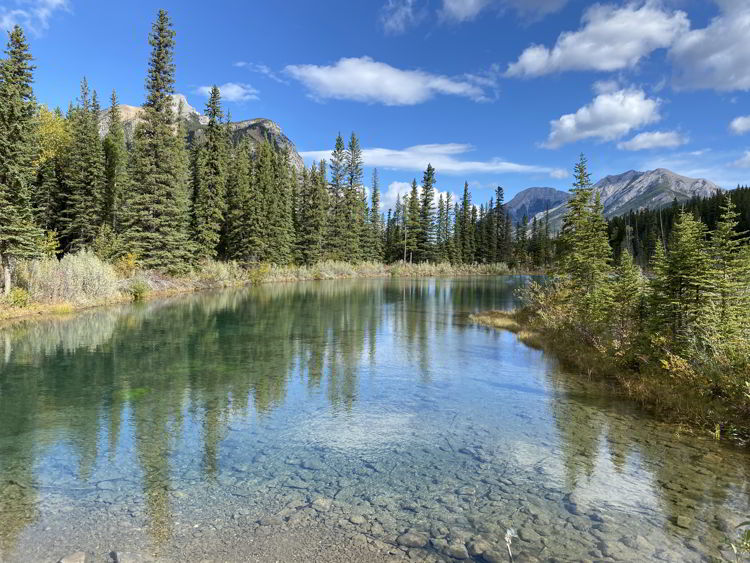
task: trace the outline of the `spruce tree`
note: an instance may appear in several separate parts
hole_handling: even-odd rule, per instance
[[[335,147],[332,153],[329,167],[330,171],[329,196],[329,234],[327,242],[327,253],[329,258],[342,261],[347,259],[346,232],[349,228],[345,192],[347,181],[347,155],[343,138],[340,133],[336,138]]]
[[[302,263],[309,266],[321,261],[324,257],[325,227],[328,194],[325,175],[325,163],[321,161],[320,166],[313,165],[309,171],[303,170],[302,194],[300,208],[301,215],[300,220],[300,254]]]
[[[421,235],[421,208],[417,182],[415,178],[412,183],[411,190],[406,203],[406,210],[404,244],[404,261],[413,262],[415,257],[419,250],[419,242]]]
[[[418,260],[430,262],[435,260],[435,208],[434,199],[436,178],[434,168],[429,163],[423,175],[420,208],[420,227],[418,243]]]
[[[38,256],[41,232],[35,224],[32,209],[31,186],[34,176],[34,163],[37,153],[36,106],[32,86],[34,68],[26,39],[21,28],[16,25],[10,33],[6,51],[7,58],[0,62],[0,262],[4,275],[4,295],[10,294],[12,269],[14,260]]]
[[[461,248],[461,255],[463,263],[470,264],[474,262],[474,225],[472,219],[472,215],[474,208],[471,201],[471,194],[468,186],[468,182],[465,182],[461,208],[460,234]]]
[[[383,252],[383,227],[380,206],[380,196],[379,177],[377,168],[375,168],[372,175],[371,198],[371,204],[369,222],[369,228],[370,238],[368,246],[368,258],[373,261],[380,262],[384,261]]]
[[[201,259],[214,259],[217,255],[224,220],[226,181],[225,158],[226,145],[224,128],[221,121],[223,116],[219,87],[213,85],[206,108],[206,114],[208,121],[204,142],[199,152],[196,164],[196,184],[193,188],[194,193],[193,210],[193,235],[197,257]]]
[[[366,208],[363,197],[363,159],[358,137],[352,132],[345,155],[346,183],[344,194],[345,215],[347,222],[347,227],[342,233],[343,238],[342,243],[345,260],[352,262],[360,261],[361,254],[360,241],[365,222]]]
[[[249,146],[247,140],[243,139],[236,148],[230,163],[227,185],[227,202],[226,255],[231,259],[243,262],[250,262],[253,258],[253,250],[250,243],[252,234],[250,221],[252,217],[251,204],[251,166]]]
[[[728,193],[724,198],[716,229],[712,233],[709,250],[711,255],[711,267],[709,280],[710,290],[716,303],[718,333],[725,342],[735,343],[746,336],[750,322],[750,264],[747,241],[747,232],[738,232],[739,214]]]
[[[127,174],[128,158],[125,135],[120,109],[116,92],[113,89],[111,97],[111,104],[108,114],[108,131],[104,141],[105,167],[104,218],[104,222],[112,227],[116,232],[119,228],[119,219],[118,214],[120,210],[123,191],[127,188],[128,180]]]
[[[71,119],[72,144],[68,164],[65,185],[66,204],[63,217],[64,223],[63,235],[64,249],[68,251],[80,249],[93,243],[104,220],[105,170],[104,154],[98,129],[99,110],[95,92],[93,98],[89,98],[89,89],[85,76],[81,84],[81,92],[78,106],[74,109]]]
[[[292,193],[291,182],[297,180],[291,174],[288,152],[284,151],[272,151],[273,179],[270,191],[267,192],[268,232],[269,239],[267,248],[269,261],[275,264],[284,265],[291,263],[293,255],[293,246],[294,236],[292,218]]]
[[[137,254],[142,264],[149,268],[178,272],[187,269],[191,256],[187,228],[188,222],[183,197],[185,188],[175,170],[179,168],[179,146],[174,127],[175,121],[171,97],[174,92],[174,58],[175,34],[166,11],[160,9],[149,38],[149,43],[152,47],[146,84],[147,98],[144,107],[143,123],[135,129],[131,171],[131,189],[129,193],[127,213],[124,218],[127,249]]]

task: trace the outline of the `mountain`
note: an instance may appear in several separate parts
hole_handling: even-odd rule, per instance
[[[547,209],[551,210],[566,202],[571,197],[570,193],[547,187],[530,187],[516,194],[506,205],[506,209],[510,214],[514,223],[521,222],[525,214],[531,220],[537,213],[544,213]]]
[[[661,168],[655,170],[643,172],[633,170],[617,175],[606,176],[594,185],[594,192],[600,194],[605,217],[609,218],[646,208],[656,209],[670,205],[673,201],[684,202],[694,197],[709,197],[721,191],[719,186],[705,179],[695,179],[679,175],[669,170]],[[561,205],[550,211],[550,226],[552,231],[559,231],[566,210],[565,205]],[[538,220],[543,217],[543,212],[537,215]]]
[[[290,153],[290,161],[299,172],[304,167],[304,163],[294,144],[283,132],[280,126],[273,121],[268,119],[260,118],[230,123],[233,139],[236,143],[247,136],[252,149],[267,138],[278,148],[287,148]],[[178,94],[172,94],[172,108],[176,116],[181,104],[182,111],[178,116],[186,122],[189,142],[201,137],[208,124],[208,118],[189,105],[184,95]],[[121,115],[125,131],[126,141],[131,144],[136,126],[142,121],[143,107],[120,105]],[[102,110],[99,119],[99,134],[103,137],[108,133],[108,110]]]

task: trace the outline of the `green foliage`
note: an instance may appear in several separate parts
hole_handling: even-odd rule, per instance
[[[145,280],[140,278],[136,278],[128,284],[128,291],[131,296],[133,301],[137,302],[144,301],[150,291],[150,286]]]
[[[182,182],[186,179],[174,172],[180,170],[180,141],[175,134],[174,119],[170,96],[174,91],[174,33],[167,13],[161,9],[152,28],[149,40],[152,49],[147,78],[147,99],[144,105],[143,123],[136,128],[130,173],[132,182],[127,198],[123,222],[126,248],[138,254],[144,266],[155,269],[176,272],[185,271],[192,256],[187,232],[188,220],[185,196],[186,187]]]
[[[121,253],[121,242],[114,230],[109,224],[106,223],[101,225],[91,247],[94,253],[103,261],[112,263]]]
[[[28,291],[22,288],[18,287],[13,287],[10,292],[5,298],[5,301],[9,306],[19,308],[25,308],[29,306],[30,302],[30,297]]]
[[[7,58],[0,62],[0,265],[4,272],[4,293],[9,295],[13,260],[39,255],[39,243],[43,232],[35,224],[32,211],[31,186],[34,176],[34,164],[37,154],[36,104],[32,90],[33,72],[32,59],[26,39],[20,27],[16,25],[10,33],[6,51]]]
[[[128,177],[127,173],[128,157],[126,146],[125,134],[121,118],[119,104],[116,92],[113,89],[111,97],[111,106],[108,112],[108,131],[103,143],[105,159],[105,187],[103,201],[103,220],[115,230],[119,228],[123,194],[128,187]]]
[[[213,86],[206,108],[206,114],[209,120],[204,143],[194,152],[195,158],[194,166],[193,233],[197,258],[202,259],[212,259],[217,256],[221,233],[223,226],[226,200],[225,137],[221,122],[223,115],[221,108],[220,92],[217,86]]]

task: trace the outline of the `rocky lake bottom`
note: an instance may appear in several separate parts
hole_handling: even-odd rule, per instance
[[[579,375],[566,373],[544,352],[526,347],[513,335],[472,325],[467,316],[474,311],[512,307],[521,277],[440,280],[378,280],[301,284],[198,295],[101,311],[9,329],[0,335],[0,562],[52,561],[80,552],[77,561],[487,561],[600,561],[734,561],[729,545],[736,525],[750,516],[747,452],[648,418],[631,405],[603,394]]]

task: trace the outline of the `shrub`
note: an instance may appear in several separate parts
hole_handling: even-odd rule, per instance
[[[30,297],[28,291],[19,287],[15,287],[11,289],[9,295],[5,299],[8,305],[19,308],[26,308],[30,303]]]
[[[138,256],[134,253],[130,252],[124,254],[115,260],[114,266],[118,274],[125,278],[129,278],[132,277],[138,268]]]
[[[211,260],[205,260],[198,265],[198,278],[202,286],[210,287],[234,285],[247,279],[246,271],[235,261],[226,262]]]
[[[100,227],[97,235],[92,244],[92,249],[99,258],[107,262],[112,262],[119,253],[120,245],[120,241],[116,233],[110,225],[105,224]]]
[[[56,258],[46,258],[29,263],[26,274],[25,284],[33,300],[48,303],[57,303],[68,302],[78,305],[92,304],[114,299],[118,294],[118,279],[113,266],[105,263],[90,251],[84,250],[78,253],[65,255],[59,262]]]
[[[150,290],[150,285],[143,279],[139,278],[131,281],[128,287],[128,290],[134,302],[143,301]]]

